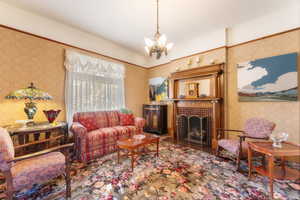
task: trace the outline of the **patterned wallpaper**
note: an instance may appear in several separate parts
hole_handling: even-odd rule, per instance
[[[41,101],[37,102],[38,110],[35,120],[40,121],[47,120],[42,112],[45,109],[63,109],[57,120],[65,120],[64,103],[64,92],[65,70],[63,65],[64,59],[64,50],[69,47],[12,30],[0,27],[0,72],[1,76],[0,83],[0,126],[11,123],[17,120],[22,120],[27,118],[23,111],[25,101],[9,100],[3,98],[11,91],[28,86],[31,81],[39,88],[46,91],[53,96],[54,101]],[[146,101],[148,92],[144,89],[147,87],[147,69],[131,65],[125,64],[126,68],[125,91],[127,107],[133,110],[136,115],[142,116],[142,104]],[[100,56],[91,54],[84,51],[79,51],[99,58]]]
[[[289,140],[300,144],[300,130],[299,126],[300,118],[300,102],[238,102],[237,89],[237,76],[236,65],[241,62],[261,58],[279,55],[294,52],[298,52],[298,74],[299,78],[298,81],[300,81],[300,30],[290,32],[241,45],[229,48],[227,54],[227,67],[226,71],[227,83],[226,93],[227,101],[225,102],[226,118],[226,123],[228,128],[237,129],[242,129],[245,122],[248,118],[255,117],[260,117],[268,119],[276,123],[276,127],[275,131],[281,132],[284,131],[290,134]],[[167,76],[179,66],[186,66],[189,59],[192,58],[194,61],[196,57],[200,56],[202,59],[201,65],[208,65],[210,60],[215,59],[219,62],[226,62],[226,49],[224,48],[208,52],[205,54],[201,54],[186,58],[180,59],[164,65],[154,68],[149,71],[149,78],[160,76]],[[171,106],[169,106],[169,117],[172,116]],[[172,125],[172,119],[170,119],[168,125],[169,129]]]
[[[254,117],[260,117],[268,119],[276,123],[275,131],[280,132],[285,132],[289,133],[289,141],[300,143],[300,131],[299,127],[300,117],[300,102],[238,102],[237,89],[237,75],[236,64],[242,62],[262,58],[285,54],[294,52],[298,52],[298,83],[300,79],[300,30],[290,32],[261,40],[234,47],[228,49],[228,99],[228,122],[229,127],[234,129],[238,128],[239,129],[243,127],[243,125],[247,118]]]

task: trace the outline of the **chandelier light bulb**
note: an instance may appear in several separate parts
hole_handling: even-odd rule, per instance
[[[149,47],[153,46],[154,42],[150,39],[148,38],[146,38],[144,39],[147,46]]]
[[[164,34],[160,36],[158,40],[158,45],[162,46],[162,47],[166,45],[166,43],[167,39],[165,34]]]
[[[148,55],[150,52],[148,46],[145,46],[145,50],[147,53]]]
[[[166,47],[168,51],[172,49],[174,45],[174,43],[168,43],[166,46]]]

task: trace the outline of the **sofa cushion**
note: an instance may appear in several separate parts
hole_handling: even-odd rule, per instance
[[[109,127],[119,126],[120,125],[119,112],[120,111],[107,111],[106,114],[107,114],[108,126]]]
[[[98,129],[98,127],[96,123],[95,116],[95,112],[79,112],[74,115],[73,120],[74,122],[78,122],[84,126],[87,130],[88,131],[90,131]]]
[[[133,135],[138,133],[138,128],[135,126],[114,126],[116,127],[111,127],[114,128],[116,131],[117,129],[118,135],[118,139],[124,139],[132,137]]]
[[[239,140],[231,139],[222,139],[218,141],[218,145],[228,151],[232,153],[233,154],[237,155],[239,151],[240,145],[240,144]],[[245,141],[243,141],[242,144],[242,153],[243,153],[247,152],[248,148],[248,143]]]
[[[134,118],[133,114],[120,113],[119,116],[120,114],[120,125],[123,126],[134,125]]]
[[[105,111],[98,111],[93,113],[95,113],[95,120],[96,126],[98,129],[102,128],[109,127],[108,122],[107,116],[107,112]]]
[[[118,136],[117,130],[114,129],[110,127],[108,128],[103,128],[92,131],[88,133],[87,140],[87,146],[90,148],[96,149],[104,147],[102,146],[104,145],[114,143],[117,139],[117,134]]]

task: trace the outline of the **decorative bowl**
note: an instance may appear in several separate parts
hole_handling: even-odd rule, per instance
[[[134,135],[133,138],[137,140],[141,140],[145,138],[145,135],[139,134],[138,135]]]
[[[44,113],[46,117],[49,122],[49,123],[53,123],[54,121],[57,117],[61,110],[43,110]]]
[[[280,148],[282,148],[282,142],[287,140],[288,136],[288,133],[282,132],[278,133],[272,133],[270,137],[273,142],[273,147]]]

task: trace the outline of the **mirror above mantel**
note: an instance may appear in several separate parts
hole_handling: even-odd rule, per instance
[[[190,69],[178,72],[172,73],[170,77],[170,85],[169,100],[176,100],[174,101],[183,100],[188,100],[192,101],[199,100],[206,100],[223,99],[223,71],[224,63],[220,63],[222,64],[217,64],[200,67]]]

